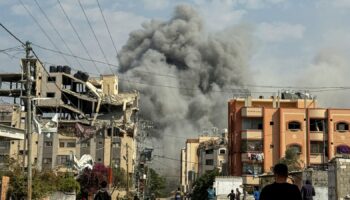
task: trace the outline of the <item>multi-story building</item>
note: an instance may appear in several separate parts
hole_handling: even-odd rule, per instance
[[[54,115],[58,114],[58,127],[57,132],[44,132],[39,135],[37,129],[33,129],[32,156],[31,161],[39,170],[49,169],[68,170],[71,166],[72,157],[75,156],[79,159],[83,154],[90,154],[96,163],[101,163],[107,166],[116,166],[128,169],[130,174],[133,173],[136,154],[136,142],[135,137],[137,133],[136,116],[138,109],[138,92],[120,93],[118,89],[118,79],[116,75],[103,75],[99,77],[89,78],[88,74],[79,71],[72,76],[70,67],[64,66],[51,66],[48,74],[36,59],[30,59],[30,69],[32,74],[33,86],[31,93],[35,97],[33,109],[33,116],[42,124],[48,123]],[[24,101],[21,97],[25,94],[25,90],[22,73],[13,73],[11,74],[0,74],[0,79],[4,84],[0,84],[0,96],[12,97],[14,102],[10,113],[1,112],[0,123],[7,126],[24,129],[26,111]],[[27,163],[26,150],[23,145],[25,141],[2,140],[5,146],[9,146],[8,152],[2,152],[23,162],[21,154]],[[22,59],[22,69],[26,71],[25,59]]]
[[[192,187],[194,182],[198,176],[199,168],[200,168],[199,155],[198,147],[204,142],[209,141],[215,141],[219,139],[221,137],[218,135],[202,135],[197,138],[191,139],[187,139],[186,141],[186,145],[185,147],[181,149],[181,168],[180,172],[181,172],[180,178],[182,189],[185,192],[189,191]],[[208,170],[214,167],[212,163],[208,163]],[[212,161],[207,161],[210,162]]]
[[[207,140],[209,141],[204,141],[200,143],[199,144],[197,152],[198,160],[198,176],[201,176],[207,172],[216,169],[218,169],[223,176],[224,176],[228,175],[227,168],[227,154],[228,156],[227,147],[227,130],[222,136],[217,139]]]
[[[350,121],[350,109],[344,109],[322,108],[317,107],[317,102],[307,94],[283,92],[281,98],[277,97],[253,99],[251,97],[234,99],[228,102],[228,107],[229,155],[228,155],[230,175],[239,176],[243,175],[245,183],[254,182],[258,182],[251,176],[266,172],[270,172],[272,167],[284,156],[287,149],[292,148],[298,152],[303,168],[314,167],[320,166],[327,162],[337,154],[350,153],[350,131],[349,127]]]

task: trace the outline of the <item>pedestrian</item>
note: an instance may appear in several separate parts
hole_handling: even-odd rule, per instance
[[[237,187],[236,190],[236,199],[239,200],[240,200],[240,197],[241,193]]]
[[[175,200],[181,200],[181,191],[179,187],[175,193]]]
[[[271,184],[264,187],[261,192],[260,196],[260,200],[282,200],[280,199],[287,200],[302,200],[301,195],[301,193],[296,185],[287,183],[288,173],[288,167],[284,164],[280,163],[275,165],[273,170],[275,178],[275,182]]]
[[[215,189],[214,191],[213,186],[211,186],[207,189],[208,199],[209,200],[214,200],[216,195],[215,194]]]
[[[97,193],[94,198],[94,200],[111,200],[111,197],[107,190],[107,183],[106,181],[102,181],[100,186],[101,186],[100,190]]]
[[[230,198],[230,200],[235,200],[235,195],[234,190],[230,190],[232,191],[226,196]]]
[[[243,188],[243,196],[242,200],[246,200],[247,193],[244,187]]]
[[[255,200],[259,200],[260,194],[259,188],[258,187],[254,187],[254,191],[253,195],[254,193],[254,198]]]
[[[304,186],[303,184],[301,191],[302,199],[305,200],[313,200],[313,196],[315,196],[315,190],[310,181],[308,180],[307,179]]]

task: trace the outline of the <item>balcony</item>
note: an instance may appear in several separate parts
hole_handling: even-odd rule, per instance
[[[310,154],[310,164],[320,164],[324,163],[321,161],[325,160],[326,162],[328,161],[328,157],[324,157],[323,154]]]
[[[263,138],[263,134],[262,130],[243,130],[241,133],[241,139],[248,140],[261,140]]]
[[[310,132],[309,136],[311,141],[323,141],[327,139],[327,135],[325,133],[321,132]]]
[[[264,158],[264,157],[263,153],[242,153],[241,158],[243,163],[244,162],[252,162],[259,163],[263,162]]]
[[[244,117],[263,117],[263,115],[262,108],[261,108],[245,107],[241,109],[241,116]]]

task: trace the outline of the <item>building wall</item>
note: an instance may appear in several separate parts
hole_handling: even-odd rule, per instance
[[[301,99],[295,100],[286,100],[264,99],[236,99],[228,102],[228,126],[229,130],[228,141],[229,155],[228,155],[230,175],[239,176],[243,174],[244,166],[252,162],[247,159],[247,154],[256,152],[246,152],[241,149],[245,142],[250,143],[254,141],[262,142],[263,148],[261,152],[264,156],[263,165],[263,172],[270,172],[273,166],[283,157],[287,149],[297,145],[301,150],[299,155],[304,167],[320,165],[326,162],[337,154],[336,150],[338,146],[343,145],[350,146],[350,129],[350,110],[346,109],[329,109],[317,108],[317,103],[313,100],[306,100]],[[346,124],[347,129],[342,131],[336,130],[337,124],[341,122]],[[310,130],[311,126],[315,127],[315,122],[323,124],[323,130]],[[298,122],[301,127],[296,129],[288,127],[290,122]],[[257,128],[256,123],[261,119],[262,121],[262,128]],[[249,123],[253,126],[249,129]]]

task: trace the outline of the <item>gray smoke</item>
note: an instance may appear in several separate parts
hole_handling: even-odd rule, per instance
[[[227,100],[233,96],[231,92],[233,88],[238,88],[245,83],[248,77],[248,62],[251,52],[251,36],[249,27],[239,26],[217,33],[207,33],[204,28],[201,17],[192,7],[185,5],[176,6],[174,15],[169,21],[165,22],[153,20],[142,25],[143,29],[131,32],[128,41],[123,47],[119,55],[120,67],[119,71],[123,77],[128,77],[130,81],[122,82],[122,88],[138,88],[141,93],[140,108],[141,116],[156,123],[159,128],[154,136],[164,140],[168,151],[178,154],[184,143],[184,139],[180,142],[176,143],[173,137],[169,139],[168,135],[187,137],[198,135],[200,130],[216,127],[220,129],[227,128]]]

